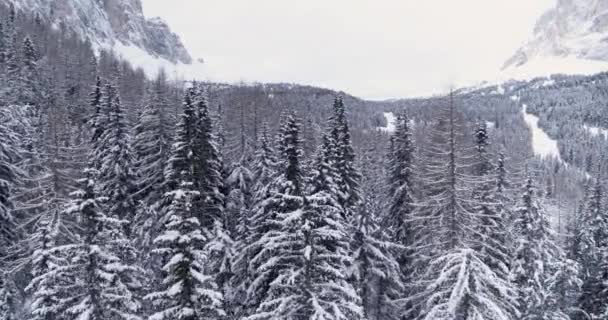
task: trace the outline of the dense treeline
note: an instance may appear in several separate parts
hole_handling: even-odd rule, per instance
[[[374,130],[370,107],[384,106],[322,89],[285,85],[225,86],[220,84],[171,82],[162,71],[153,81],[107,51],[96,55],[90,45],[4,7],[0,36],[0,213],[0,319],[78,320],[127,319],[316,319],[320,320],[463,319],[608,319],[608,219],[601,175],[587,181],[584,198],[564,232],[556,234],[547,210],[552,192],[557,192],[562,170],[545,171],[553,163],[530,161],[529,130],[522,121],[517,102],[504,95],[460,94],[401,103],[394,132],[387,134]]]

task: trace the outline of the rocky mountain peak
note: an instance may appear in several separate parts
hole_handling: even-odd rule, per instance
[[[84,39],[88,39],[97,46],[104,47],[113,47],[118,43],[127,46],[135,46],[145,51],[152,56],[162,58],[175,63],[191,63],[192,59],[177,35],[172,32],[166,23],[159,18],[146,19],[143,14],[141,0],[2,0],[14,4],[18,10],[28,13],[38,14],[56,27],[63,27],[76,33]]]
[[[504,68],[521,66],[536,58],[551,57],[572,57],[580,59],[608,61],[608,0],[558,0],[555,6],[540,17],[536,24],[531,40],[521,48],[505,63]]]

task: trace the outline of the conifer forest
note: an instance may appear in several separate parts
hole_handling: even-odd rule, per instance
[[[453,89],[448,95],[381,101],[364,100],[341,91],[287,83],[232,84],[176,78],[161,69],[153,78],[110,50],[99,50],[93,43],[0,2],[0,320],[608,320],[608,197],[606,191],[608,139],[596,131],[608,124],[608,72],[589,76],[556,76],[551,84],[539,79],[473,89]],[[557,155],[540,156],[533,146],[539,132],[556,142]]]

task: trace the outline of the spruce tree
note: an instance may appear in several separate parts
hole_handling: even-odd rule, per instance
[[[268,231],[263,239],[264,245],[254,261],[264,256],[268,258],[257,271],[270,277],[268,289],[258,309],[249,319],[361,319],[363,315],[358,294],[346,279],[346,268],[349,264],[347,234],[348,229],[337,199],[332,196],[335,185],[330,176],[327,163],[319,163],[311,178],[309,196],[305,195],[306,191],[302,184],[303,179],[300,167],[301,148],[299,124],[293,116],[287,116],[282,131],[282,136],[285,171],[277,178],[277,192],[273,195],[277,207],[273,211],[273,217],[276,229]]]
[[[351,140],[349,125],[346,116],[346,109],[342,97],[338,96],[334,100],[332,117],[329,119],[330,133],[335,144],[332,151],[334,154],[332,159],[339,175],[340,183],[338,183],[341,195],[339,200],[346,217],[352,217],[353,210],[361,199],[360,190],[360,183],[361,175],[355,164],[355,155]]]
[[[280,215],[295,211],[301,208],[303,204],[304,187],[303,182],[303,174],[301,170],[301,144],[299,134],[299,124],[294,115],[290,114],[283,117],[277,143],[281,146],[276,166],[278,172],[271,179],[268,185],[259,190],[257,195],[258,199],[252,218],[253,234],[249,250],[251,257],[250,263],[252,283],[248,291],[251,307],[254,311],[267,313],[261,309],[263,301],[271,299],[269,291],[272,287],[272,283],[277,280],[283,266],[278,262],[282,253],[277,247],[281,244],[274,241],[281,235],[282,227]]]
[[[133,156],[131,148],[130,128],[116,88],[112,84],[108,83],[105,88],[105,99],[102,110],[107,113],[107,122],[101,137],[94,146],[95,150],[94,161],[99,164],[98,186],[100,194],[106,199],[107,213],[110,217],[120,220],[123,225],[126,237],[130,237],[136,210],[134,198],[135,188],[135,175],[133,171]]]
[[[415,243],[416,233],[415,234],[416,225],[414,221],[414,211],[416,208],[414,175],[417,170],[415,149],[410,120],[405,111],[398,115],[395,132],[391,137],[388,156],[388,197],[389,203],[387,211],[386,226],[391,233],[392,241],[402,246],[403,250],[398,256],[400,268],[405,281],[409,282],[413,272],[413,253],[412,249]]]
[[[507,223],[504,209],[507,204],[501,203],[504,199],[504,185],[506,177],[503,158],[496,168],[490,153],[490,137],[485,121],[478,121],[475,126],[474,137],[474,158],[473,175],[476,179],[473,193],[474,209],[477,213],[479,221],[479,229],[475,231],[475,235],[478,248],[486,264],[501,278],[506,281],[509,273],[510,255],[510,244],[507,240]]]
[[[514,230],[516,237],[513,262],[511,272],[511,279],[517,290],[517,304],[521,319],[567,319],[566,310],[561,309],[568,306],[563,306],[552,303],[557,293],[552,291],[551,278],[555,284],[564,280],[557,281],[555,266],[559,264],[560,248],[554,243],[554,237],[546,217],[546,213],[539,200],[531,177],[528,173],[523,190],[523,194],[515,212]]]
[[[351,245],[354,258],[353,269],[358,291],[361,298],[365,317],[370,320],[379,319],[401,319],[403,304],[406,293],[404,282],[405,277],[402,273],[398,258],[402,253],[406,252],[406,248],[394,241],[394,232],[389,232],[389,228],[385,227],[386,223],[382,214],[385,206],[383,194],[376,192],[384,187],[384,180],[381,174],[384,163],[378,156],[377,143],[373,140],[372,145],[362,158],[367,165],[363,168],[362,193],[363,198],[354,221],[355,231]],[[325,136],[324,140],[329,137]]]
[[[243,317],[252,313],[259,303],[260,296],[249,296],[256,272],[250,265],[256,251],[260,249],[258,241],[265,235],[266,230],[265,226],[267,214],[265,200],[271,196],[271,183],[275,176],[277,160],[269,140],[268,126],[264,124],[258,140],[251,171],[251,209],[239,217],[237,224],[236,250],[237,254],[234,261],[234,269],[235,277],[233,278],[234,300],[239,302],[235,315]]]
[[[16,229],[16,221],[13,214],[14,204],[12,200],[14,190],[24,176],[23,172],[15,165],[22,159],[22,151],[19,145],[19,136],[9,127],[5,124],[9,119],[1,119],[0,126],[0,248],[0,256],[5,257],[7,253],[6,249],[12,245],[17,240],[18,236]],[[11,116],[10,109],[4,109],[4,116]]]
[[[226,314],[222,308],[222,296],[218,289],[214,275],[209,273],[207,265],[211,263],[211,253],[207,248],[212,230],[201,224],[201,216],[195,205],[200,201],[201,193],[197,187],[199,176],[198,149],[199,137],[198,128],[200,118],[193,100],[195,96],[194,88],[190,88],[186,93],[183,107],[166,173],[168,190],[164,196],[168,206],[161,233],[154,241],[156,247],[155,252],[159,254],[164,264],[162,268],[163,278],[159,290],[145,296],[156,308],[155,312],[149,319],[168,319],[189,320],[216,319]]]
[[[136,191],[134,198],[137,202],[137,214],[135,220],[135,235],[137,239],[138,246],[143,250],[143,254],[147,256],[153,245],[153,241],[159,233],[161,212],[160,207],[165,185],[164,167],[166,167],[171,150],[173,130],[169,107],[166,95],[167,85],[164,73],[160,73],[153,82],[151,96],[140,115],[134,129],[133,150],[135,154],[133,165],[136,179],[135,185]]]
[[[64,214],[77,216],[80,226],[81,233],[76,242],[65,245],[54,249],[67,257],[69,264],[56,270],[60,277],[59,295],[62,299],[60,307],[65,317],[70,318],[88,320],[117,319],[139,319],[138,315],[141,306],[135,294],[132,290],[138,269],[124,262],[118,249],[122,247],[125,241],[121,222],[102,211],[103,207],[95,190],[95,178],[97,174],[89,167],[85,172],[86,177],[81,180],[81,186],[79,190],[73,193],[74,198]]]
[[[581,266],[582,290],[577,306],[587,314],[593,317],[599,317],[604,310],[607,304],[608,294],[608,274],[604,264],[608,247],[608,214],[606,214],[604,206],[604,194],[602,182],[598,177],[590,188],[582,214],[578,223],[578,227],[573,237],[577,240],[572,253]]]

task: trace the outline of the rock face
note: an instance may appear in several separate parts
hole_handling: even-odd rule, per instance
[[[17,10],[39,15],[44,19],[48,19],[56,28],[64,28],[73,32],[99,46],[113,46],[119,43],[126,46],[137,46],[152,56],[162,58],[175,63],[179,62],[189,64],[193,61],[191,57],[176,34],[172,33],[167,24],[160,18],[146,19],[143,14],[141,0],[0,0],[14,4]]]
[[[536,58],[549,57],[571,57],[590,60],[608,61],[608,0],[558,0],[556,6],[541,16],[535,27],[532,39],[515,53],[505,64],[503,68],[521,66]]]

